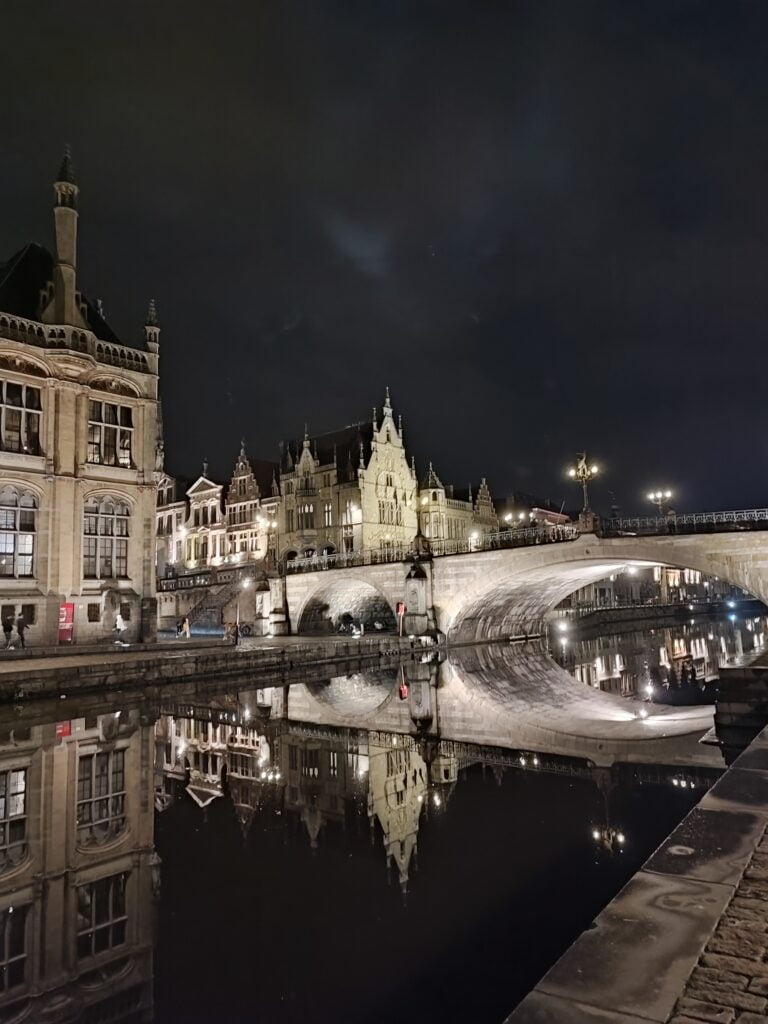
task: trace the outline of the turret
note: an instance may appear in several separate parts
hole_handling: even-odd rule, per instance
[[[160,328],[158,323],[155,300],[151,299],[149,302],[148,312],[144,328],[144,333],[147,350],[156,355],[159,353],[159,342]]]
[[[79,189],[76,183],[69,147],[67,146],[54,184],[55,198],[54,218],[55,222],[54,319],[56,323],[73,325],[79,322],[76,293],[77,231],[78,214],[77,207]]]

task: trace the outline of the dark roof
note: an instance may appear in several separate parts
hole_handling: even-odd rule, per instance
[[[267,498],[272,496],[272,489],[273,477],[279,483],[279,463],[268,460],[256,459],[248,457],[255,478],[259,488],[260,496],[262,499]]]
[[[44,247],[36,243],[30,243],[0,266],[0,311],[31,320],[41,322],[41,294],[53,278],[54,260],[50,252]],[[86,321],[89,328],[100,340],[118,344],[123,344],[92,303],[81,292],[81,298],[86,308]]]
[[[335,455],[340,480],[352,479],[359,465],[361,444],[366,465],[370,457],[373,434],[372,422],[352,424],[338,430],[322,434],[310,436],[310,449],[313,455],[317,454],[320,465],[333,464]],[[298,461],[303,449],[303,441],[291,440],[284,446],[280,465],[283,472],[290,472]],[[293,464],[289,469],[288,452]]]

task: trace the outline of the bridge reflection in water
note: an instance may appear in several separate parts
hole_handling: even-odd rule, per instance
[[[91,697],[67,701],[67,718],[42,706],[0,710],[0,755],[8,803],[4,803],[6,858],[0,865],[0,911],[5,938],[0,1020],[111,1021],[344,1021],[502,1020],[546,968],[612,896],[720,772],[719,754],[696,743],[708,719],[663,714],[652,727],[626,713],[627,702],[580,685],[538,649],[516,650],[501,645],[459,652],[441,664],[429,658],[378,671],[329,677],[294,686],[181,685],[169,701],[142,696],[93,709]]]

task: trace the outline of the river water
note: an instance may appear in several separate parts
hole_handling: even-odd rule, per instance
[[[697,743],[712,720],[705,709],[662,709],[658,720],[638,721],[627,700],[576,681],[539,649],[494,645],[367,671],[329,675],[288,687],[236,682],[187,685],[161,698],[142,694],[0,709],[0,922],[5,934],[0,1020],[43,1019],[54,1010],[88,1022],[112,1021],[347,1022],[502,1021],[565,948],[591,921],[717,777],[723,765],[716,749]]]

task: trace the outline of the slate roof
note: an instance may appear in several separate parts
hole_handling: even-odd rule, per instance
[[[272,497],[272,489],[273,477],[277,481],[279,486],[279,472],[280,468],[279,463],[268,460],[256,459],[249,457],[249,462],[258,485],[261,499]]]
[[[370,457],[373,437],[373,426],[371,422],[352,424],[338,430],[322,434],[310,436],[310,449],[314,457],[316,451],[320,465],[329,465],[333,463],[335,454],[340,480],[354,479],[354,475],[359,465],[361,442],[366,465]],[[291,472],[300,458],[303,447],[303,441],[291,440],[284,445],[280,466],[282,473]],[[289,452],[293,465],[289,465],[288,454]]]
[[[0,266],[0,311],[31,320],[40,322],[42,311],[40,307],[40,294],[53,278],[54,260],[50,252],[44,247],[36,243],[30,243]],[[117,344],[123,344],[93,304],[81,292],[81,298],[86,307],[86,321],[89,328],[100,340]]]

